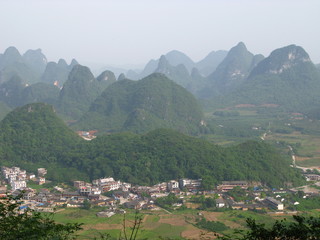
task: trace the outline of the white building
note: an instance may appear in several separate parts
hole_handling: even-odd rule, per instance
[[[168,182],[167,185],[168,190],[171,191],[177,189],[179,189],[179,182],[174,180],[172,180]]]
[[[26,188],[26,181],[12,181],[11,186],[13,191],[17,190],[18,189]]]
[[[185,179],[180,179],[179,182],[179,186],[181,189],[185,187],[186,186],[190,186],[197,187],[201,186],[202,179],[187,179],[183,178]]]
[[[216,200],[216,206],[217,208],[221,208],[225,207],[225,203],[223,199],[221,198],[217,199]]]

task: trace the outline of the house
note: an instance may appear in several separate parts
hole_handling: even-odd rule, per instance
[[[223,199],[221,198],[217,199],[216,199],[215,203],[216,201],[216,206],[217,208],[221,208],[225,207],[225,203]]]
[[[150,202],[149,203],[143,204],[141,208],[147,210],[151,210],[156,208],[156,205],[154,203]]]
[[[85,182],[83,181],[74,181],[73,183],[74,187],[78,189],[84,186],[85,186]]]
[[[104,206],[108,205],[108,202],[104,200],[98,200],[94,201],[91,201],[91,204],[94,206]]]
[[[45,183],[46,181],[47,180],[43,177],[39,177],[38,180],[38,184],[41,185]]]
[[[121,190],[124,191],[129,191],[131,187],[131,185],[132,184],[128,183],[123,182],[121,185]]]
[[[76,208],[83,207],[83,204],[79,202],[71,201],[67,203],[67,207]]]
[[[35,179],[36,177],[36,175],[32,173],[31,172],[28,176],[28,179],[31,180]]]
[[[88,197],[89,200],[94,201],[100,200],[101,196],[100,194],[89,194]]]
[[[283,203],[282,203],[279,201],[271,197],[266,197],[265,202],[270,208],[273,208],[279,210],[284,210],[284,206]]]
[[[35,211],[40,212],[54,212],[54,208],[49,204],[40,204],[34,208]]]
[[[306,179],[306,181],[320,181],[320,175],[314,174],[304,174],[304,175]]]
[[[27,189],[22,192],[23,194],[22,198],[26,200],[30,200],[34,195],[35,197],[35,190],[29,188]]]
[[[167,182],[164,182],[157,184],[153,186],[154,190],[156,187],[159,191],[160,192],[168,191],[167,190]]]
[[[11,186],[13,191],[17,190],[18,189],[26,188],[26,181],[23,181],[15,180],[11,182]]]
[[[92,189],[90,186],[81,186],[79,189],[79,191],[80,195],[84,195],[87,196],[91,193]]]
[[[184,178],[185,179],[180,179],[179,181],[179,185],[180,189],[182,189],[186,187],[195,189],[199,188],[201,185],[202,179],[198,179],[196,180],[192,179],[188,179]]]
[[[179,182],[174,180],[172,180],[167,183],[167,187],[168,191],[173,191],[179,189]]]
[[[245,181],[222,181],[222,184],[221,184],[217,186],[218,191],[220,191],[225,192],[230,190],[234,188],[235,187],[239,187],[243,189],[247,189],[248,187],[248,183]]]
[[[145,203],[145,201],[137,200],[132,200],[134,201],[130,201],[123,204],[124,206],[124,207],[132,209],[134,209],[138,210],[142,208],[142,207]]]
[[[108,218],[116,214],[115,212],[111,211],[101,211],[103,212],[98,212],[96,215],[99,217],[108,217]]]
[[[119,181],[111,181],[107,182],[104,182],[100,184],[101,189],[102,187],[102,192],[106,192],[110,191],[117,190],[121,187],[121,182]]]
[[[47,174],[47,170],[44,168],[39,168],[37,169],[38,175],[38,177],[43,177]]]
[[[72,199],[70,198],[74,199],[78,199],[81,195],[77,192],[64,192],[61,194],[61,198],[62,197],[66,199]]]
[[[60,207],[65,205],[66,203],[67,205],[67,201],[65,200],[54,200],[53,203],[54,206],[60,206]]]

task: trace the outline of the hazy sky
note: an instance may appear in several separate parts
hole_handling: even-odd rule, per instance
[[[320,0],[115,0],[111,1],[103,0],[0,0],[0,50],[1,54],[9,46],[16,46],[22,55],[26,50],[40,48],[50,61],[56,61],[60,58],[65,58],[69,63],[72,58],[76,58],[80,63],[99,63],[117,65],[133,64],[140,65],[169,51],[175,49],[183,52],[196,61],[200,60],[213,50],[228,50],[240,41],[245,43],[249,51],[269,55],[272,50],[291,44],[301,45],[309,54],[315,63],[320,63]]]

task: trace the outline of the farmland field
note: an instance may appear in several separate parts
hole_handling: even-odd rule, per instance
[[[223,223],[230,228],[223,233],[232,233],[234,228],[245,228],[247,218],[251,218],[255,219],[261,223],[265,223],[267,226],[272,224],[275,220],[279,220],[285,218],[292,219],[292,216],[287,214],[279,215],[274,215],[260,214],[252,211],[230,210],[222,212],[201,211],[190,209],[183,211],[174,211],[171,215],[162,211],[140,211],[143,220],[141,228],[138,234],[138,239],[159,239],[163,238],[174,239],[199,239],[201,237],[209,239],[214,239],[215,237],[213,233],[195,226],[196,221],[199,217],[203,217],[208,221],[218,221]],[[123,225],[124,215],[120,214],[115,215],[109,218],[101,218],[96,216],[96,213],[102,209],[95,209],[85,210],[81,209],[66,209],[55,214],[54,218],[57,222],[64,223],[73,222],[84,223],[83,228],[79,233],[77,239],[92,239],[99,236],[100,233],[110,235],[113,240],[118,238],[123,229]],[[128,210],[125,216],[127,229],[129,233],[135,214],[133,210]],[[320,211],[315,210],[311,213],[315,216],[320,216]]]

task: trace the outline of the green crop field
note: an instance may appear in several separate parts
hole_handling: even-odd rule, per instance
[[[296,165],[304,167],[315,167],[320,166],[320,121],[316,120],[311,120],[305,117],[298,118],[288,113],[277,112],[277,109],[270,109],[261,113],[261,109],[249,108],[235,108],[231,109],[218,111],[218,115],[208,112],[204,115],[208,118],[206,120],[212,131],[211,134],[204,135],[202,137],[216,144],[226,146],[237,144],[245,141],[249,139],[261,140],[265,133],[264,140],[273,144],[278,143],[282,143],[283,153],[288,155],[288,145],[294,146],[294,153],[296,156]],[[236,116],[231,116],[231,114],[237,112]]]
[[[232,233],[235,228],[246,229],[246,219],[251,218],[256,219],[259,223],[263,223],[267,226],[272,224],[276,220],[280,220],[285,218],[288,220],[292,219],[292,215],[274,215],[262,214],[252,211],[230,210],[222,212],[216,212],[202,211],[191,209],[187,209],[182,211],[174,211],[171,215],[162,211],[141,211],[142,220],[142,224],[138,234],[138,239],[199,239],[201,234],[205,234],[209,239],[213,239],[213,234],[203,229],[200,229],[195,226],[196,220],[203,216],[208,221],[218,221],[224,223],[229,229],[225,230],[224,233]],[[102,209],[95,208],[90,210],[78,209],[66,209],[54,215],[54,220],[61,223],[83,223],[83,230],[79,231],[77,239],[92,239],[101,235],[99,234],[109,234],[112,239],[117,239],[123,232],[123,225],[124,215],[117,214],[109,218],[101,218],[96,216],[96,213]],[[130,234],[130,227],[134,219],[135,213],[133,210],[128,210],[125,215],[127,230],[127,234]],[[309,213],[319,218],[320,212],[315,210]]]

